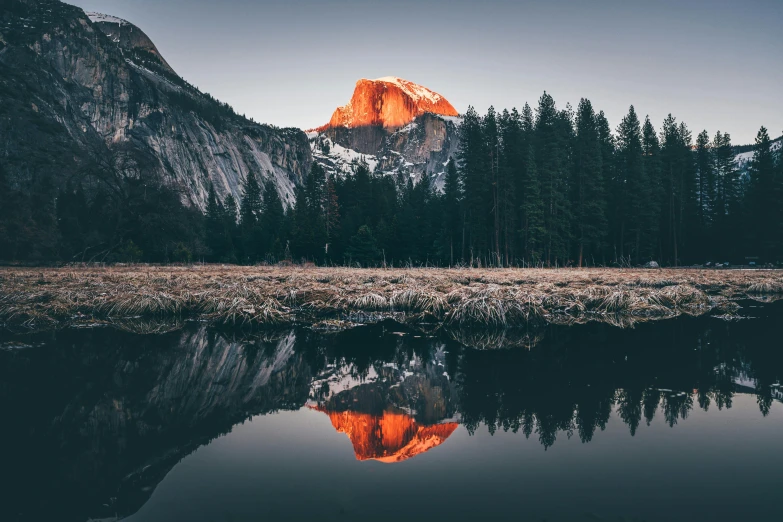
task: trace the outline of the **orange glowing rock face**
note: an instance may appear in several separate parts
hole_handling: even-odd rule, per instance
[[[404,414],[386,412],[381,416],[346,411],[342,412],[331,412],[317,407],[313,409],[327,414],[336,430],[346,434],[352,443],[357,460],[374,460],[386,463],[396,463],[412,458],[442,444],[458,427],[458,423],[448,423],[425,426],[418,425],[414,419]]]
[[[386,77],[375,80],[362,79],[357,82],[351,101],[347,105],[338,108],[333,114],[329,123],[317,129],[319,132],[332,127],[382,126],[386,128],[397,128],[405,125],[424,113],[432,113],[445,116],[458,116],[459,114],[443,96],[415,83],[395,77]]]

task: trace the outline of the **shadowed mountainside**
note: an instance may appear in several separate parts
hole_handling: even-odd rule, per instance
[[[122,175],[133,175],[127,164],[134,165],[181,192],[183,200],[204,209],[210,182],[223,200],[230,193],[239,202],[241,181],[252,171],[263,180],[272,179],[284,203],[292,205],[294,187],[303,181],[312,160],[306,135],[298,129],[283,129],[257,124],[235,114],[231,108],[202,93],[177,75],[142,31],[130,23],[103,15],[86,15],[81,9],[53,0],[30,1],[10,0],[0,12],[0,133],[5,140],[0,159],[12,186],[25,191],[42,180],[59,186],[81,180],[95,171],[120,170]]]

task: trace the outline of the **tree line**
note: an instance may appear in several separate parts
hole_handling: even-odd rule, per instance
[[[552,97],[544,92],[534,112],[527,103],[520,114],[516,109],[498,114],[492,107],[483,118],[469,107],[461,127],[457,169],[449,171],[445,185],[443,230],[449,245],[448,261],[499,266],[526,264],[550,266],[637,265],[652,261],[674,266],[711,261],[743,262],[747,258],[771,263],[783,260],[783,161],[779,147],[776,154],[767,130],[760,128],[747,175],[741,174],[729,134],[718,132],[712,137],[704,130],[694,141],[689,127],[669,115],[657,131],[648,117],[641,121],[633,105],[613,133],[603,112],[596,112],[590,101],[582,98],[575,112],[570,106],[558,111]]]
[[[654,261],[671,266],[708,262],[783,262],[783,153],[764,127],[759,130],[747,171],[739,167],[729,133],[693,133],[669,114],[658,130],[647,117],[642,121],[633,106],[613,131],[602,110],[597,112],[585,98],[575,108],[558,109],[552,96],[544,92],[535,109],[489,110],[482,117],[470,106],[459,129],[459,153],[446,164],[441,190],[435,190],[435,176],[423,175],[419,181],[370,171],[366,164],[358,163],[345,175],[327,175],[320,165],[314,163],[303,185],[296,188],[295,204],[286,210],[273,183],[250,172],[243,181],[240,201],[229,195],[222,200],[211,186],[204,214],[183,204],[181,194],[148,175],[150,160],[121,149],[87,167],[83,175],[58,184],[51,172],[31,172],[26,191],[11,185],[0,164],[0,259],[8,261],[108,261],[268,263],[309,261],[318,264],[408,266],[631,266]]]

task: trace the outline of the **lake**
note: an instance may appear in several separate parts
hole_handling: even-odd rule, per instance
[[[225,331],[195,323],[165,334],[141,335],[108,328],[67,329],[40,334],[0,334],[0,403],[2,452],[0,520],[259,521],[403,520],[692,521],[783,520],[779,494],[783,486],[783,352],[780,339],[783,302],[763,305],[746,301],[739,320],[683,317],[624,329],[597,323],[508,332],[475,331],[423,333],[389,322],[338,333],[321,333],[302,328],[260,332]]]

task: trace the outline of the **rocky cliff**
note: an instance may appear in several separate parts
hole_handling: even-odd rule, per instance
[[[203,209],[210,182],[222,198],[231,193],[239,201],[241,181],[252,171],[264,179],[273,179],[284,202],[292,203],[294,187],[307,175],[312,158],[306,136],[300,129],[284,129],[257,124],[235,114],[231,108],[194,88],[175,73],[143,31],[125,21],[104,15],[86,15],[81,9],[53,0],[9,0],[0,13],[0,163],[16,187],[24,188],[43,173],[55,171],[57,181],[73,179],[102,160],[120,152],[133,156],[170,185],[180,190],[184,200]]]
[[[357,82],[351,100],[347,105],[337,108],[328,124],[318,130],[336,127],[346,127],[351,128],[367,126],[378,126],[395,129],[406,125],[422,114],[429,113],[447,116],[458,116],[458,112],[443,96],[425,87],[397,77],[385,77],[375,80],[361,79]]]
[[[121,48],[126,50],[146,52],[154,56],[157,62],[170,73],[175,73],[171,66],[167,63],[150,38],[139,28],[123,19],[100,13],[92,12],[85,13],[95,25],[115,43]]]
[[[427,88],[397,77],[389,77],[376,80],[359,80],[349,103],[335,111],[329,123],[310,132],[309,136],[314,159],[324,166],[328,172],[336,173],[349,171],[363,161],[373,170],[398,177],[401,182],[411,177],[418,181],[425,173],[431,177],[436,187],[441,187],[447,161],[456,154],[458,142],[457,131],[460,121],[458,112],[443,96]]]

